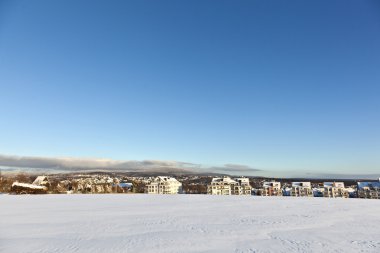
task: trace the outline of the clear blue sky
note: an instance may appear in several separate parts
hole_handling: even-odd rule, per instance
[[[229,163],[246,165],[259,169],[313,171],[336,173],[371,173],[380,171],[380,1],[374,1],[152,1],[0,1],[0,154],[43,156],[95,157],[131,160],[153,159],[185,161],[213,166]]]

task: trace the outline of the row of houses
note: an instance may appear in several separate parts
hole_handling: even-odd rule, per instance
[[[292,182],[291,187],[282,187],[280,182],[273,181],[263,182],[262,188],[252,189],[248,178],[236,178],[224,177],[222,178],[213,178],[207,189],[207,193],[211,195],[248,195],[271,196],[283,196],[306,197],[329,197],[333,198],[340,197],[349,197],[351,192],[355,192],[355,190],[351,188],[345,188],[344,183],[342,182],[325,182],[322,188],[312,188],[311,182]]]
[[[324,182],[322,187],[314,187],[313,189],[311,182],[292,182],[291,187],[287,186],[282,187],[281,182],[271,181],[265,181],[260,189],[252,189],[249,183],[249,178],[236,178],[232,179],[229,177],[224,177],[222,178],[213,178],[207,189],[207,194],[216,195],[248,195],[273,196],[313,197],[340,198],[354,197],[372,199],[380,199],[380,180],[377,182],[358,182],[356,188],[350,187],[345,187],[344,182]]]
[[[214,195],[252,195],[252,188],[250,185],[249,178],[243,178],[245,177],[231,179],[230,177],[219,177],[217,178],[213,178],[211,182],[207,187],[207,194]],[[146,193],[151,194],[178,194],[183,193],[182,187],[182,183],[173,177],[159,176],[154,179],[148,184],[146,186]]]
[[[273,181],[264,181],[261,188],[253,189],[250,184],[249,178],[243,177],[233,178],[227,176],[223,177],[214,177],[207,186],[207,194],[212,195],[248,195],[271,196],[315,197],[342,198],[354,197],[372,199],[380,199],[380,180],[375,182],[358,182],[356,187],[345,187],[344,182],[324,182],[323,186],[313,187],[311,182],[293,182],[289,185],[282,186],[281,182]],[[132,190],[133,184],[121,181],[117,178],[103,177],[96,177],[92,178],[84,178],[60,181],[56,187],[56,191],[62,193],[126,193]],[[183,193],[182,183],[173,177],[163,176],[148,179],[145,188],[145,193],[152,194],[179,194]],[[16,182],[12,183],[12,192],[19,194],[47,193],[51,186],[51,184],[46,176],[38,176],[32,184]]]
[[[362,188],[359,184],[357,189],[350,187],[345,187],[344,182],[324,182],[322,187],[316,187],[312,188],[311,182],[292,182],[291,187],[281,187],[281,183],[273,181],[271,182],[263,182],[263,188],[255,190],[256,195],[267,196],[282,196],[305,197],[316,197],[339,198],[357,197],[357,192],[361,192]]]

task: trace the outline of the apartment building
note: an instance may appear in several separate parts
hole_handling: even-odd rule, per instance
[[[225,176],[227,177],[223,177],[213,178],[211,182],[207,187],[207,194],[214,195],[251,195],[252,188],[251,187],[249,182],[249,178],[243,178],[245,177],[230,179],[232,178]]]
[[[311,187],[311,183],[309,182],[292,182],[291,194],[289,195],[296,197],[311,197],[313,196],[313,192]]]
[[[357,185],[357,197],[361,198],[374,199],[380,199],[380,181],[378,182],[358,182]]]
[[[264,188],[260,189],[260,195],[263,196],[281,196],[283,195],[281,187],[281,183],[279,182],[273,181],[269,181],[271,182],[263,182],[263,187]]]
[[[182,183],[180,182],[176,179],[172,177],[161,176],[157,176],[153,181],[146,185],[146,192],[149,194],[177,194],[182,193]]]
[[[249,181],[249,178],[241,177],[237,178],[234,178],[234,179],[237,183],[238,184],[234,186],[234,195],[251,195],[252,193],[252,188]]]
[[[349,194],[343,182],[324,182],[324,188],[323,195],[324,197],[335,198],[340,197],[344,198],[348,198],[349,196]]]

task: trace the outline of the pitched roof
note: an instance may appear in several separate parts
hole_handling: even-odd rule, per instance
[[[43,185],[47,183],[48,182],[48,178],[45,176],[38,176],[34,181],[32,184],[35,185]]]

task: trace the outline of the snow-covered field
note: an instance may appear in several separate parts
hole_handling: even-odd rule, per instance
[[[0,252],[13,253],[34,252],[89,252],[93,253],[100,252],[380,252],[380,200],[273,197],[229,196],[185,195],[120,195],[58,195],[20,196],[0,195]]]

